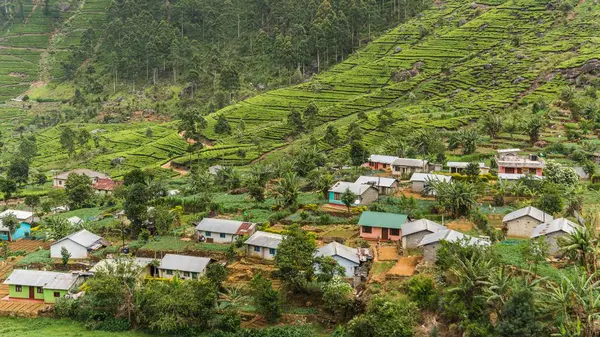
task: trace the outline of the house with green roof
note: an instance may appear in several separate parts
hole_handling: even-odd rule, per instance
[[[358,223],[360,227],[360,237],[369,240],[383,240],[398,241],[402,239],[401,226],[409,221],[407,215],[402,214],[367,211],[362,213]]]

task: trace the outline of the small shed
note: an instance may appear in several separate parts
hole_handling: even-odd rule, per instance
[[[410,179],[412,186],[411,190],[419,194],[427,188],[430,181],[439,181],[450,182],[453,178],[450,176],[434,174],[418,173],[413,173]]]
[[[542,223],[553,221],[553,216],[542,211],[532,206],[528,206],[517,210],[505,215],[502,221],[504,229],[506,230],[506,236],[513,237],[530,238],[535,227]]]
[[[402,227],[402,249],[413,249],[418,247],[418,245],[426,235],[447,229],[446,227],[433,221],[426,219],[420,219],[404,224]]]
[[[398,187],[398,180],[394,178],[381,177],[377,176],[360,176],[355,182],[355,184],[368,185],[372,186],[378,189],[380,195],[388,195],[393,194]]]
[[[50,249],[52,258],[61,258],[61,251],[64,246],[71,254],[70,258],[75,259],[84,259],[88,257],[88,253],[108,245],[109,243],[107,242],[101,237],[84,229],[67,236],[53,243]]]
[[[244,243],[247,248],[247,255],[250,257],[255,257],[268,260],[273,260],[275,257],[277,249],[279,245],[285,237],[279,234],[265,232],[261,231],[257,231]]]
[[[448,161],[446,165],[448,168],[450,173],[456,173],[463,174],[465,168],[471,163],[467,162],[456,162]],[[480,170],[480,174],[485,174],[489,173],[490,168],[485,165],[485,163],[479,162],[477,164]]]
[[[370,185],[347,182],[339,181],[329,189],[329,203],[334,204],[343,205],[341,198],[342,194],[349,190],[351,192],[358,197],[356,199],[350,206],[361,206],[368,205],[375,201],[379,198],[379,192],[377,188]]]
[[[552,255],[560,255],[560,247],[558,243],[558,239],[574,232],[580,226],[575,223],[564,218],[558,218],[553,220],[546,223],[543,223],[535,227],[531,235],[531,239],[535,239],[540,237],[544,237],[546,242],[548,245],[548,253]]]
[[[401,228],[408,220],[408,215],[391,213],[366,211],[360,215],[358,224],[360,227],[360,237],[369,240],[386,240],[397,241],[401,240],[402,236]]]
[[[457,231],[449,229],[444,229],[424,236],[418,246],[423,248],[423,257],[425,262],[435,262],[437,258],[437,252],[441,247],[441,241],[454,242],[461,242],[467,245],[473,245],[490,246],[490,241],[469,236]]]
[[[201,241],[220,243],[232,243],[237,237],[247,235],[252,235],[256,229],[256,225],[250,222],[212,218],[205,218],[195,224],[196,237]]]
[[[318,256],[329,257],[333,258],[344,270],[344,276],[348,278],[354,277],[360,264],[359,252],[357,248],[353,248],[336,242],[332,242],[322,247],[318,248],[316,255]]]
[[[159,276],[162,278],[172,278],[176,275],[181,279],[197,279],[205,273],[206,268],[211,261],[211,258],[171,254],[167,254],[160,260],[159,271]]]

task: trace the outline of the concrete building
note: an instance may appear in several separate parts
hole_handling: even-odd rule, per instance
[[[374,170],[378,170],[391,171],[393,162],[399,158],[395,156],[379,155],[374,155],[374,154],[369,156],[368,161],[362,166],[368,167]]]
[[[63,238],[53,243],[50,248],[51,254],[51,258],[61,258],[61,251],[64,246],[71,254],[70,259],[84,259],[88,258],[88,253],[110,244],[101,237],[84,229]]]
[[[466,245],[474,245],[489,246],[491,242],[478,238],[472,237],[450,229],[445,229],[424,236],[418,246],[423,248],[423,260],[426,262],[435,262],[437,258],[437,252],[441,247],[441,241],[454,242],[460,242]]]
[[[44,301],[46,303],[55,303],[58,298],[63,298],[66,294],[76,291],[76,289],[83,281],[79,274],[75,273],[62,273],[46,271],[30,270],[14,270],[3,283],[9,286],[9,299],[27,299]]]
[[[278,234],[259,231],[257,231],[245,242],[247,254],[250,257],[254,257],[263,259],[268,260],[273,260],[275,257],[277,249],[282,240],[283,240],[284,236]]]
[[[498,150],[495,159],[498,166],[498,173],[531,175],[542,176],[545,163],[538,155],[531,155],[525,156],[519,155],[520,149],[514,149],[504,149]]]
[[[205,218],[195,224],[196,236],[198,240],[213,243],[231,243],[238,237],[247,235],[251,235],[255,232],[256,226],[255,224],[248,222],[232,220],[211,218]]]
[[[354,183],[340,181],[331,187],[329,191],[329,203],[333,204],[344,205],[341,199],[342,194],[348,190],[357,196],[356,200],[350,206],[363,206],[368,205],[375,201],[379,198],[379,192],[377,188],[370,185],[366,185]]]
[[[391,178],[374,176],[360,176],[355,182],[355,184],[368,185],[372,186],[378,189],[380,195],[393,195],[398,187],[398,182],[395,178]]]
[[[402,214],[366,211],[361,214],[358,223],[360,227],[360,237],[369,240],[384,240],[399,241],[402,237],[402,226],[407,222],[408,218],[406,215]]]
[[[58,188],[64,188],[69,175],[74,174],[85,175],[89,177],[93,185],[97,183],[99,179],[107,179],[110,177],[103,173],[87,169],[77,169],[65,172],[55,175],[53,179],[53,187]]]
[[[402,227],[402,249],[413,249],[417,248],[419,244],[426,235],[434,233],[443,230],[448,229],[442,225],[427,219],[420,219],[404,224]]]
[[[392,174],[402,176],[408,176],[416,172],[421,173],[426,173],[431,171],[429,164],[427,160],[408,158],[397,158],[392,164]]]
[[[332,242],[322,247],[318,248],[316,255],[324,257],[330,257],[334,259],[338,265],[345,269],[344,276],[347,278],[354,277],[358,267],[360,266],[359,252],[357,248],[352,248],[336,242]]]
[[[464,170],[470,163],[468,162],[453,162],[449,161],[446,165],[448,168],[450,173],[454,173],[463,174]],[[480,174],[485,174],[489,173],[490,168],[485,165],[484,163],[480,162],[481,163],[477,163],[479,167],[480,171]]]
[[[152,262],[156,260],[151,258],[133,257],[120,257],[113,259],[104,259],[100,261],[91,268],[90,268],[89,272],[94,274],[100,272],[110,273],[113,272],[119,263],[128,264],[135,264],[137,268],[137,273],[134,275],[127,275],[131,277],[135,277],[139,279],[143,279],[148,276],[153,277],[158,276],[158,272],[157,267],[153,266]]]
[[[413,173],[410,179],[411,185],[411,189],[413,192],[420,193],[427,189],[429,181],[438,181],[451,182],[452,178],[451,176],[433,174],[417,173]]]
[[[560,255],[560,247],[558,243],[558,239],[574,232],[578,226],[578,225],[564,218],[558,218],[553,220],[539,225],[535,227],[531,235],[531,239],[535,239],[543,236],[548,246],[548,253],[552,255]]]
[[[511,237],[530,238],[535,227],[542,223],[553,221],[553,216],[542,211],[532,206],[529,206],[512,212],[504,216],[502,222],[507,236]]]
[[[160,260],[160,264],[158,267],[159,277],[164,278],[173,278],[176,274],[179,279],[197,279],[204,274],[208,265],[211,261],[211,258],[171,254],[167,254]]]

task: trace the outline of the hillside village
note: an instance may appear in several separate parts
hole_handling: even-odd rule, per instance
[[[0,336],[131,337],[170,336],[225,337],[591,337],[600,336],[600,98],[600,2],[596,0],[297,1],[211,0],[0,0]]]

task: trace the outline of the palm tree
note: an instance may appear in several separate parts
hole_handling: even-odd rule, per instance
[[[578,226],[572,233],[570,233],[559,239],[560,250],[570,259],[576,262],[581,266],[586,268],[588,275],[598,277],[597,272],[597,254],[599,246],[598,237],[594,230],[592,225]]]
[[[278,182],[276,189],[277,193],[282,197],[284,206],[289,206],[294,205],[297,201],[298,196],[299,192],[299,180],[295,172],[286,172],[283,176]]]
[[[469,215],[473,207],[475,206],[478,193],[476,186],[467,182],[455,181],[450,183],[436,180],[431,180],[428,184],[427,192],[433,191],[440,206],[450,211],[455,216],[460,216]]]

